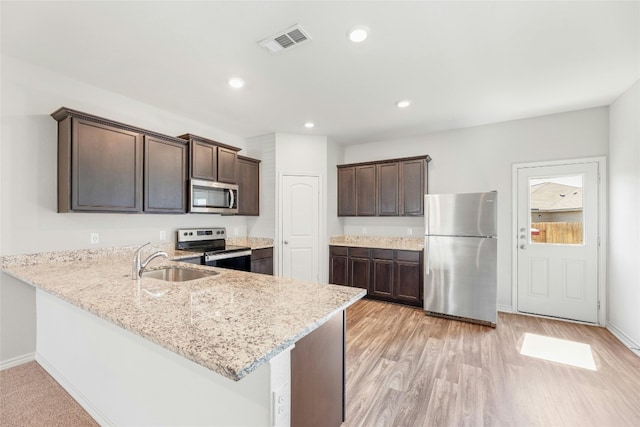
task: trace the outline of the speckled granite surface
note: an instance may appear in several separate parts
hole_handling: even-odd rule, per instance
[[[392,249],[407,250],[422,251],[424,248],[424,238],[396,237],[368,236],[366,235],[350,235],[348,236],[339,236],[331,237],[329,243],[330,245],[339,246],[345,246],[364,247],[375,248]]]
[[[365,295],[365,290],[335,285],[319,285],[270,276],[155,259],[148,268],[153,269],[166,264],[178,264],[188,268],[219,272],[214,276],[186,282],[172,283],[149,278],[131,280],[131,256],[135,248],[119,248],[111,250],[74,251],[44,256],[38,255],[39,264],[27,255],[4,257],[3,270],[7,273],[128,330],[233,380],[239,380],[306,335]]]
[[[252,250],[261,249],[266,248],[273,247],[273,239],[268,238],[248,237],[243,237],[241,238],[227,238],[226,243],[230,245],[243,246],[251,247]]]

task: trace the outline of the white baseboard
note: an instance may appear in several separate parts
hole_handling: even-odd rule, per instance
[[[614,336],[633,352],[640,357],[640,344],[635,342],[617,327],[613,324],[611,322],[607,322],[606,329],[610,331]]]
[[[512,313],[514,312],[512,306],[508,305],[497,305],[497,311],[499,312]]]
[[[29,353],[24,355],[23,355],[9,359],[5,361],[0,361],[0,371],[24,364],[35,360],[35,353]]]
[[[35,354],[35,359],[43,368],[50,375],[62,386],[97,423],[102,426],[115,426],[115,424],[106,417],[81,393],[57,370],[43,357],[39,354]]]

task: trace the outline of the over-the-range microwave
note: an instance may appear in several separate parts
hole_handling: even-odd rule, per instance
[[[208,213],[233,214],[238,212],[238,186],[235,184],[230,184],[204,180],[191,179],[190,182],[190,191],[189,212],[194,213]]]

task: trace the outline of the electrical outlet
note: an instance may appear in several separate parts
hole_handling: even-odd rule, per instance
[[[277,390],[273,392],[273,427],[282,427],[290,425],[290,387],[288,382],[284,384]]]
[[[413,232],[412,228],[407,228],[407,235],[411,236],[413,233]]]
[[[91,233],[90,238],[91,245],[92,244],[98,244],[100,240],[100,237],[98,233]]]
[[[165,230],[161,230],[159,234],[159,237],[161,241],[162,241],[166,240],[167,236],[166,237],[166,232]]]
[[[366,227],[362,227],[362,235],[367,235],[367,229]]]

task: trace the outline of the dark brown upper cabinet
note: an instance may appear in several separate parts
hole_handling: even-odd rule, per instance
[[[399,215],[406,216],[420,216],[424,214],[424,197],[426,190],[427,179],[425,171],[427,162],[423,159],[414,159],[412,160],[406,160],[399,162]]]
[[[424,211],[424,195],[427,191],[427,163],[432,159],[428,156],[423,156],[344,165],[338,165],[338,216],[422,216]]]
[[[186,208],[186,141],[63,107],[51,114],[58,123],[58,212],[123,212],[184,213]]]
[[[376,202],[377,198],[376,185],[376,165],[364,165],[355,167],[355,183],[356,205],[356,216],[376,216]]]
[[[218,159],[217,154],[217,147],[214,145],[194,139],[193,138],[190,142],[191,173],[190,174],[192,178],[205,179],[217,181],[217,170]]]
[[[146,135],[144,141],[144,185],[144,211],[160,213],[186,213],[187,155],[187,144],[182,142],[176,142]]]
[[[238,215],[259,216],[260,210],[260,160],[258,160],[242,156],[237,156],[237,167],[238,171],[237,178],[239,199],[238,200]]]
[[[180,138],[189,141],[190,161],[190,178],[202,179],[233,184],[237,184],[237,152],[241,149],[230,146],[205,138],[190,134],[185,134],[178,137]]]
[[[338,167],[337,175],[338,189],[338,216],[356,216],[356,197],[355,174],[355,167]]]
[[[377,180],[377,214],[381,216],[398,216],[399,210],[399,167],[398,162],[393,162],[389,163],[376,164]]]

